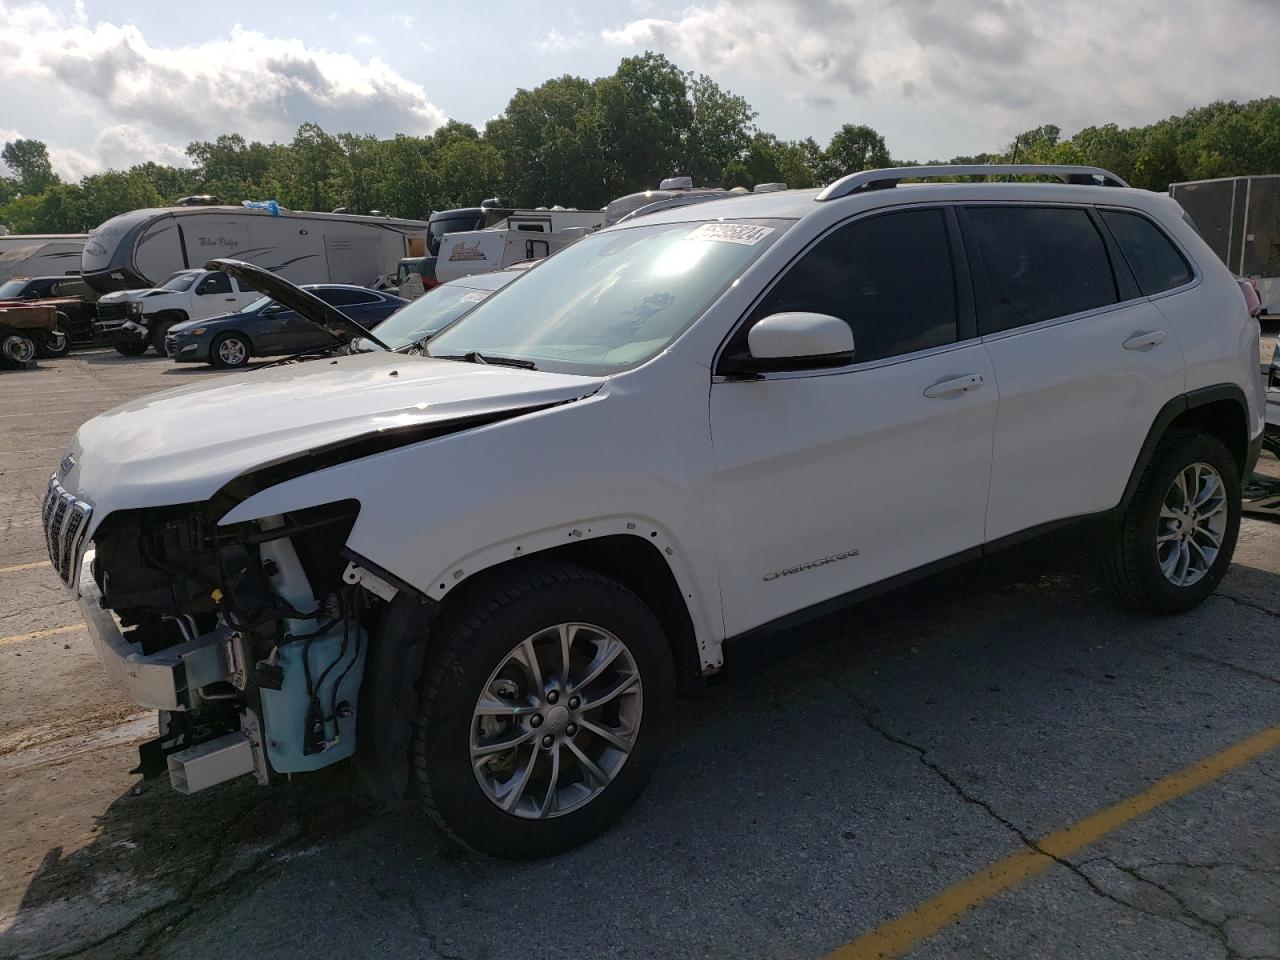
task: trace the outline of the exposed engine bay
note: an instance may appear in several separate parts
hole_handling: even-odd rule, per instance
[[[88,567],[102,608],[113,612],[134,666],[126,671],[135,685],[163,677],[154,690],[143,690],[140,702],[160,708],[160,736],[141,747],[141,773],[155,775],[168,771],[175,788],[188,793],[248,772],[267,783],[272,775],[314,770],[350,756],[355,751],[356,712],[369,634],[384,600],[364,587],[342,550],[360,506],[352,499],[229,527],[218,527],[209,503],[113,512],[95,532]]]

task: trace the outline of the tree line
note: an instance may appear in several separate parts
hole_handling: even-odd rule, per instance
[[[212,193],[225,203],[272,198],[291,209],[375,212],[424,220],[431,211],[478,204],[482,198],[501,195],[527,207],[556,204],[589,209],[673,175],[690,175],[698,185],[746,186],[781,180],[792,187],[814,187],[856,170],[914,163],[893,159],[883,137],[868,125],[846,123],[824,147],[812,138],[784,140],[757,127],[757,113],[744,98],[721,88],[711,77],[684,71],[659,53],[625,58],[613,74],[593,80],[566,75],[515,93],[502,113],[480,128],[452,120],[427,136],[398,135],[385,140],[369,135],[326,132],[314,123],[303,123],[290,143],[261,143],[233,133],[187,145],[190,168],[148,162],[64,183],[53,171],[45,144],[33,139],[8,142],[0,155],[11,174],[0,178],[0,222],[14,232],[82,232],[123,211],[169,204],[184,195]],[[1049,123],[1025,132],[999,152],[950,158],[955,163],[1042,162],[1094,164],[1113,170],[1136,186],[1163,191],[1173,181],[1280,172],[1280,96],[1244,102],[1217,102],[1144,126],[1093,125],[1064,140],[1061,129]]]

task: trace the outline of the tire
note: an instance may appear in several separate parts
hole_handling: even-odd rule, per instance
[[[566,851],[601,834],[625,812],[646,785],[663,752],[674,706],[675,676],[669,647],[654,614],[625,586],[591,571],[564,563],[527,569],[490,585],[487,593],[441,619],[425,666],[410,756],[418,793],[429,816],[453,839],[475,851],[507,859],[535,859]],[[491,790],[505,762],[512,771],[508,786],[527,769],[526,787],[511,813],[501,809]],[[530,672],[511,668],[516,651],[533,643],[544,681],[540,702],[532,701],[535,685],[517,689]],[[497,743],[511,736],[528,738],[508,753],[498,753],[476,773],[471,762],[474,743],[491,736]],[[477,718],[481,692],[505,710],[504,694],[521,704],[512,717]],[[571,682],[564,684],[559,626],[572,626]],[[589,668],[620,640],[622,650],[593,680]],[[595,733],[611,727],[614,739],[631,747],[628,754]],[[625,687],[598,710],[587,705]],[[593,778],[578,756],[585,756],[602,776]],[[553,769],[559,773],[556,790],[549,789]]]
[[[39,352],[37,342],[32,335],[22,330],[0,330],[0,361],[8,362],[21,366],[26,366],[36,359]]]
[[[121,337],[115,339],[112,344],[115,350],[122,355],[128,357],[132,357],[141,356],[147,350],[150,345],[148,341]]]
[[[177,321],[157,318],[151,324],[147,341],[156,354],[162,357],[167,356],[165,345],[165,339],[168,329]]]
[[[251,356],[251,351],[249,341],[244,335],[237,332],[228,332],[220,335],[211,343],[209,357],[210,363],[217,367],[228,369],[240,368],[247,364]]]
[[[55,322],[55,330],[43,338],[39,345],[39,356],[47,358],[58,358],[63,357],[70,353],[72,345],[70,320],[64,312],[58,312]]]
[[[1238,535],[1241,513],[1241,482],[1238,464],[1225,445],[1212,435],[1173,429],[1162,439],[1141,478],[1105,560],[1103,571],[1105,583],[1116,598],[1132,608],[1155,613],[1178,613],[1197,607],[1215,590],[1229,566]],[[1197,486],[1192,502],[1204,495],[1204,506],[1183,515],[1180,477],[1186,486]],[[1215,474],[1222,487],[1220,510],[1217,496],[1209,494]],[[1210,560],[1206,554],[1216,535],[1218,545]],[[1187,557],[1185,568],[1179,556]]]

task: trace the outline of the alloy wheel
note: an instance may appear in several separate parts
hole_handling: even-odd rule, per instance
[[[218,346],[219,359],[228,366],[237,366],[245,362],[247,355],[247,350],[244,343],[236,338],[229,338],[222,341]]]
[[[1221,549],[1228,522],[1226,490],[1221,476],[1215,468],[1204,462],[1195,462],[1183,468],[1174,479],[1162,502],[1158,519],[1155,545],[1157,560],[1166,579],[1178,587],[1188,587],[1202,579],[1212,567]]]
[[[490,677],[476,703],[470,728],[470,759],[477,780],[488,799],[508,814],[529,819],[544,819],[564,815],[590,802],[614,780],[633,750],[641,726],[642,686],[638,665],[624,642],[604,628],[584,623],[560,623],[529,636],[511,650]]]

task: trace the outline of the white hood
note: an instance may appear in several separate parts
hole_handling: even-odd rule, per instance
[[[148,288],[144,289],[137,289],[117,291],[105,294],[100,297],[98,302],[124,302],[140,300],[153,294],[170,294],[174,291],[159,288]]]
[[[223,377],[147,396],[113,409],[86,422],[77,433],[70,451],[75,463],[62,479],[64,486],[94,506],[93,526],[112,511],[208,500],[223,484],[247,471],[325,445],[387,429],[432,423],[577,399],[597,391],[599,379],[378,352],[329,360],[316,360]]]

